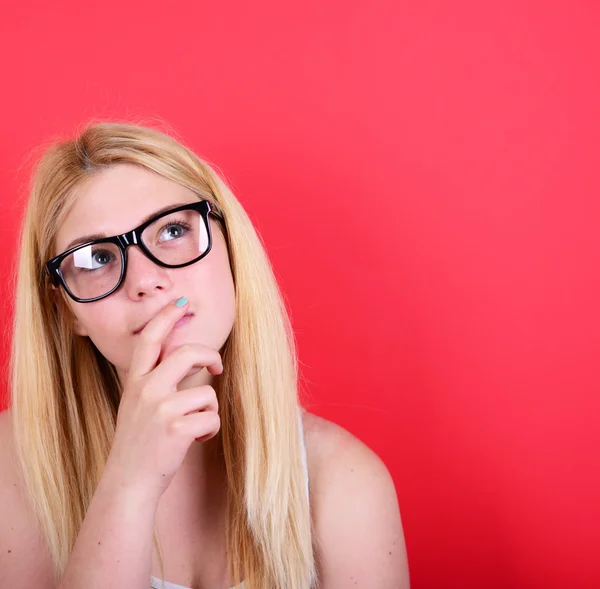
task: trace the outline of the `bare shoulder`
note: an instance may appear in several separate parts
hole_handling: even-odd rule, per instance
[[[385,464],[369,447],[343,427],[309,412],[303,412],[303,422],[307,449],[312,511],[318,548],[319,575],[322,589],[334,589],[350,587],[376,589],[408,589],[409,583],[405,544],[397,495],[393,480]]]
[[[53,588],[51,559],[39,532],[33,511],[25,497],[24,486],[16,458],[10,409],[0,413],[0,571],[2,571],[2,585],[16,589],[34,587],[49,589]]]
[[[308,457],[309,473],[310,480],[315,482],[314,492],[326,492],[330,484],[342,480],[346,483],[355,478],[354,484],[359,484],[365,475],[374,478],[370,486],[375,486],[391,494],[396,498],[395,488],[390,474],[386,466],[379,456],[364,443],[343,427],[333,422],[304,410],[303,415],[303,424]]]

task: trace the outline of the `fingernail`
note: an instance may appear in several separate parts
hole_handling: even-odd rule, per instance
[[[175,303],[176,306],[181,307],[188,303],[188,299],[184,297],[180,297]]]

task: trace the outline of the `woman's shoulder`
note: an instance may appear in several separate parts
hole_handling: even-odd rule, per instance
[[[347,583],[373,587],[408,587],[408,573],[405,544],[395,486],[387,467],[374,451],[343,427],[304,410],[302,415],[305,435],[311,499],[311,510],[320,549],[321,576],[324,586],[342,586],[344,582],[338,575],[343,570]]]
[[[26,499],[22,476],[19,469],[15,449],[10,408],[0,413],[0,569],[2,576],[2,586],[17,588],[34,587],[45,589],[53,586],[50,556],[42,540],[34,513]]]
[[[330,474],[335,471],[344,470],[343,464],[349,465],[363,469],[379,471],[379,475],[389,474],[384,463],[376,453],[357,437],[340,425],[334,422],[303,409],[302,417],[309,469],[309,474],[318,477],[325,471]]]

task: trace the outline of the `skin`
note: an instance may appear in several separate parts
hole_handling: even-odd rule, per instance
[[[126,280],[120,289],[105,299],[85,305],[68,300],[77,337],[89,337],[116,369],[124,385],[115,438],[103,475],[58,588],[105,587],[107,575],[128,587],[148,587],[147,574],[161,575],[151,542],[154,517],[161,531],[166,580],[189,587],[229,588],[225,567],[224,504],[225,472],[217,451],[218,405],[211,385],[222,371],[220,353],[234,324],[234,289],[225,239],[212,221],[213,249],[203,260],[186,268],[170,269],[157,266],[136,247],[130,247]],[[317,555],[322,588],[406,589],[409,585],[406,553],[397,497],[391,477],[380,459],[345,429],[305,411],[303,418],[307,450],[312,512],[319,549]],[[57,252],[64,251],[71,240],[89,233],[119,234],[138,226],[146,216],[168,204],[174,206],[198,200],[190,191],[153,173],[131,165],[117,165],[96,175],[81,193],[57,235]],[[17,589],[34,586],[45,589],[53,587],[50,561],[31,509],[22,496],[22,482],[15,461],[9,412],[0,415],[0,567],[7,585]],[[182,295],[190,302],[181,310],[172,303]],[[183,326],[173,327],[187,313],[194,314]]]

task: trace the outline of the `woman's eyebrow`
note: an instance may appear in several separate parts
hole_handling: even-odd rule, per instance
[[[104,233],[96,233],[79,237],[71,241],[64,250],[64,252],[79,244],[105,238],[108,236]],[[190,203],[188,202],[182,202],[180,203],[175,203],[167,205],[149,214],[140,222],[138,226],[142,225],[151,219],[167,211]]]
[[[104,238],[107,236],[103,233],[96,233],[98,234],[93,234],[79,237],[70,242],[65,248],[64,251],[66,251],[79,244]]]

